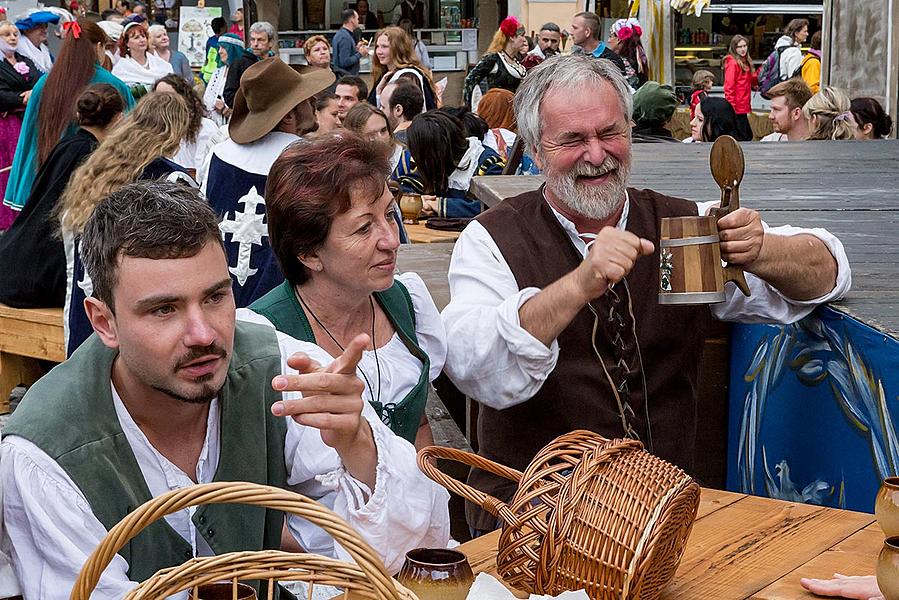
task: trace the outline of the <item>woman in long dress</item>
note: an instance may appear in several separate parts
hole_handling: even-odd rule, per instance
[[[19,32],[13,23],[7,21],[0,23],[0,51],[4,57],[0,64],[0,194],[4,194],[22,125],[22,118],[34,86],[42,74],[31,60],[16,51],[19,39]],[[8,229],[17,215],[16,211],[7,206],[0,206],[0,232]]]

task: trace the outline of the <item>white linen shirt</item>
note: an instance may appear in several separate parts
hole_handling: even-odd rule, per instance
[[[396,573],[402,565],[405,552],[416,547],[445,547],[449,539],[448,493],[418,471],[414,446],[391,432],[379,419],[367,401],[362,412],[372,427],[378,455],[375,491],[347,474],[336,451],[324,444],[319,431],[286,418],[285,460],[290,488],[326,505],[347,521],[381,555],[389,572]],[[8,436],[0,445],[0,483],[2,487],[6,543],[11,542],[13,563],[25,598],[66,599],[82,565],[107,532],[94,515],[84,495],[61,467],[35,445],[21,437]],[[114,394],[117,415],[153,496],[194,484],[189,477],[154,449],[132,419],[119,398]],[[210,406],[206,437],[194,477],[200,483],[211,482],[216,472],[220,446],[219,402],[214,399]],[[320,529],[299,518],[289,518],[288,526],[302,547],[308,551],[349,560],[348,554]],[[121,598],[136,584],[127,579],[127,562],[118,554],[105,571],[92,598]],[[333,360],[316,345],[296,340],[278,331],[283,373],[293,373],[286,359],[296,352],[304,352],[323,365]],[[190,520],[192,508],[166,517],[171,526],[191,544],[196,555],[210,555],[211,551]],[[440,323],[434,307],[430,324],[421,327],[420,343],[428,338],[427,331]],[[260,317],[245,308],[237,311],[238,320],[258,322]]]
[[[493,238],[478,221],[472,221],[464,230],[455,244],[448,274],[451,299],[441,314],[449,342],[446,369],[447,373],[459,390],[489,407],[500,410],[525,402],[536,394],[556,365],[560,353],[557,339],[548,348],[519,324],[519,308],[541,290],[534,287],[519,289],[515,277]],[[801,301],[789,299],[764,281],[750,273],[744,274],[753,296],[747,298],[732,284],[726,286],[726,301],[711,306],[712,314],[720,320],[754,323],[771,322],[792,323],[807,315],[819,304],[841,298],[851,286],[851,274],[847,257],[840,241],[824,229],[803,229],[789,226],[771,227],[763,223],[767,233],[788,236],[810,233],[824,242],[839,264],[835,288],[829,293],[815,300]],[[575,247],[585,258],[588,248],[569,219],[552,210]],[[625,230],[629,211],[629,199],[625,198],[623,214],[615,227]],[[706,214],[717,202],[697,203],[700,214]]]

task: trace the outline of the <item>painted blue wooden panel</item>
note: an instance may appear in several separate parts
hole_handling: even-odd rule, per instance
[[[800,322],[789,326],[735,325],[732,330],[732,340],[728,462],[728,490],[870,512],[882,477],[896,474],[899,467],[899,439],[895,425],[899,423],[899,341],[826,306]]]

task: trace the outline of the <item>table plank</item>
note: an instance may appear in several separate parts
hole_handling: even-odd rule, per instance
[[[500,532],[496,531],[461,545],[458,549],[465,553],[475,574],[483,572],[493,575],[499,579],[496,570],[495,558]],[[697,523],[720,511],[724,510],[748,497],[745,495],[721,490],[703,489],[701,495]],[[516,590],[508,588],[522,597],[528,596]]]
[[[662,599],[688,599],[742,600],[748,598],[872,523],[873,515],[748,496],[697,521],[690,537],[684,557],[672,583],[662,595]]]
[[[414,244],[423,243],[451,243],[458,239],[461,232],[457,231],[448,231],[432,229],[427,228],[424,221],[414,224],[405,224],[404,226],[409,237],[410,242]]]
[[[397,272],[413,272],[418,274],[426,285],[433,299],[438,310],[442,310],[449,301],[450,297],[447,275],[454,244],[436,243],[438,244],[404,244],[399,247],[397,257]]]
[[[884,535],[879,526],[875,523],[852,535],[752,596],[753,600],[779,600],[810,599],[819,597],[802,589],[798,581],[803,577],[827,579],[837,572],[849,575],[871,575],[875,573],[877,556],[883,544]]]

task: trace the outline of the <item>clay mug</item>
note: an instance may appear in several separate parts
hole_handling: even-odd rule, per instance
[[[230,581],[220,581],[199,586],[191,591],[190,600],[256,600],[257,596],[254,588],[246,584],[240,583],[233,583]],[[236,586],[236,596],[234,586]]]
[[[404,224],[417,224],[423,208],[423,202],[420,194],[414,194],[406,193],[401,196],[399,204]]]
[[[875,515],[885,537],[899,536],[899,477],[888,477],[884,480],[876,497],[875,504]]]
[[[419,548],[407,552],[404,564],[397,577],[398,581],[418,596],[419,600],[465,600],[474,580],[473,572],[464,554],[456,550]]]
[[[899,600],[899,537],[894,536],[886,539],[877,561],[876,575],[878,586],[881,592],[886,600]]]

